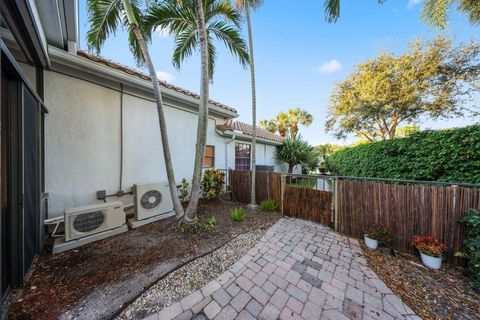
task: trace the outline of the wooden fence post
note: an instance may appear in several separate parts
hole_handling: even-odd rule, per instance
[[[285,188],[286,178],[285,174],[281,174],[281,210],[282,216],[284,213],[284,194]]]
[[[339,225],[338,216],[338,179],[335,179],[334,182],[334,195],[333,193],[334,199],[334,230],[338,232],[338,223]]]

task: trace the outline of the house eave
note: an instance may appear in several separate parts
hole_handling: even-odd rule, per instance
[[[227,130],[223,132],[220,130],[216,129],[216,132],[223,137],[232,138],[235,136],[235,139],[239,139],[238,140],[251,142],[252,140],[252,136],[242,133],[235,132],[228,130]],[[278,146],[282,145],[282,142],[275,141],[257,137],[256,140],[257,143],[260,143],[274,146]]]
[[[104,80],[125,84],[140,90],[153,97],[152,86],[151,81],[142,79],[128,74],[119,70],[116,70],[104,65],[70,53],[50,45],[48,48],[50,58],[52,62],[52,70],[57,71],[57,64],[63,66],[89,74],[93,77],[100,77],[106,79]],[[161,89],[163,97],[178,101],[194,110],[198,112],[199,100],[195,98],[168,88],[162,87]],[[213,104],[209,104],[209,112],[225,118],[234,118],[239,117],[237,113],[220,107]]]

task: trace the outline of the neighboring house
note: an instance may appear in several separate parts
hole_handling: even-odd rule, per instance
[[[44,219],[63,215],[64,209],[96,203],[96,191],[105,190],[110,194],[129,190],[133,183],[167,181],[156,109],[149,77],[140,72],[111,61],[78,50],[78,2],[71,0],[9,0],[0,2],[1,94],[1,169],[0,186],[2,204],[0,238],[0,283],[2,300],[10,287],[19,285],[45,240]],[[252,126],[234,120],[238,115],[235,109],[214,101],[210,101],[209,126],[204,166],[228,169],[250,170],[251,165]],[[169,138],[176,179],[192,179],[199,95],[164,82],[160,82],[165,106]],[[275,166],[276,171],[283,171],[285,167],[276,165],[273,155],[275,147],[282,143],[282,138],[258,128],[257,165]],[[108,198],[132,204],[132,195]]]

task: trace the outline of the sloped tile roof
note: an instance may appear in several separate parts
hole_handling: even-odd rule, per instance
[[[83,50],[78,50],[77,55],[98,63],[102,64],[111,68],[145,80],[151,81],[151,77],[137,70],[123,65],[113,61],[87,52]],[[166,82],[166,81],[159,80],[159,84],[164,88],[171,89],[175,91],[200,100],[200,96],[196,93],[190,91]],[[216,106],[221,108],[227,111],[237,113],[236,109],[223,104],[213,100],[209,100],[209,103]]]
[[[241,132],[246,135],[253,136],[253,130],[251,125],[232,119],[227,119],[223,124],[217,125],[217,129],[223,132],[227,130],[231,130],[232,131],[236,130]],[[263,129],[256,127],[256,137],[277,142],[283,142],[284,138],[279,135],[275,134]]]

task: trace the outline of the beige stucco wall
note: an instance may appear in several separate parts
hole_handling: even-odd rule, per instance
[[[106,190],[108,194],[116,193],[120,188],[121,152],[121,92],[92,83],[48,70],[45,74],[45,103],[49,110],[45,123],[46,190],[49,194],[49,217],[61,216],[65,209],[99,202],[96,198],[96,190]],[[122,189],[127,192],[134,183],[167,181],[155,102],[124,93],[123,98],[123,152]],[[177,106],[167,105],[165,109],[169,138],[176,178],[178,182],[184,177],[190,180],[193,172],[194,151],[196,140],[197,114]],[[215,130],[216,124],[224,122],[222,118],[210,117],[208,131],[207,144],[215,146],[215,167],[220,168],[235,168],[235,142],[225,144],[229,139],[218,134]],[[257,164],[274,165],[273,146],[259,144],[257,151]],[[133,202],[132,196],[128,195],[118,199],[111,197],[108,201],[121,200],[127,205]]]

